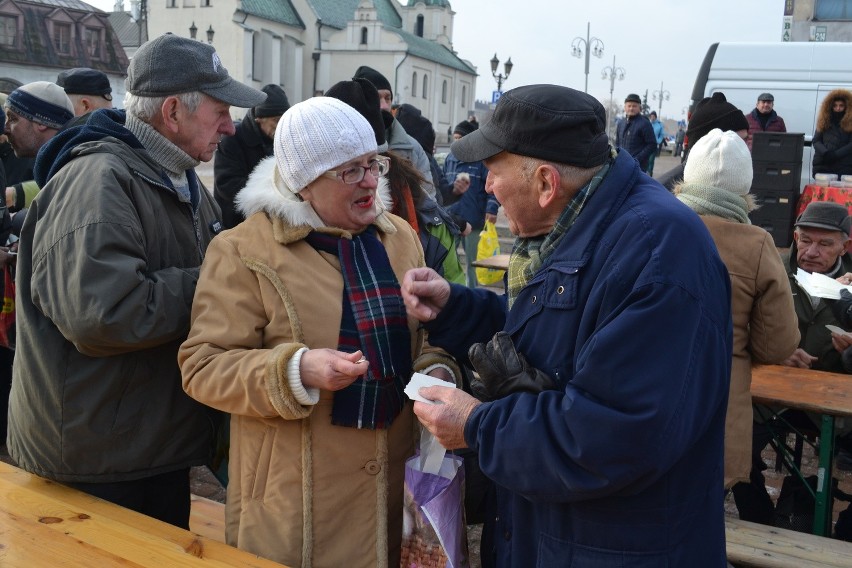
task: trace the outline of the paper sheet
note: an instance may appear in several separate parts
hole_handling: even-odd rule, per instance
[[[840,299],[840,289],[846,289],[852,292],[852,286],[845,286],[830,277],[817,273],[810,273],[798,268],[795,278],[802,289],[812,297],[816,297],[830,299]]]
[[[406,394],[410,399],[431,404],[438,404],[438,402],[427,399],[418,394],[418,390],[422,387],[437,386],[449,387],[456,388],[453,384],[432,376],[420,373],[414,373],[409,383],[404,390]]]

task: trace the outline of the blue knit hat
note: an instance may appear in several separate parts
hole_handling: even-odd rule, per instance
[[[16,89],[9,95],[5,104],[5,108],[26,119],[58,130],[74,117],[73,105],[63,89],[54,83],[43,81],[38,81],[21,86]]]

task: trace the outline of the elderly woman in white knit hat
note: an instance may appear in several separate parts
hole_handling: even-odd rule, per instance
[[[725,483],[727,488],[741,481],[748,481],[752,463],[752,406],[750,392],[752,363],[781,363],[797,348],[799,339],[798,325],[787,276],[779,254],[770,235],[763,229],[750,224],[748,214],[755,204],[749,192],[753,175],[751,157],[746,144],[736,132],[713,129],[692,148],[685,166],[683,183],[675,189],[676,197],[699,214],[710,232],[731,277],[734,334],[733,357],[725,436]]]
[[[376,137],[368,121],[349,105],[330,97],[317,97],[292,106],[279,121],[274,138],[274,156],[260,162],[236,201],[248,220],[213,240],[207,252],[194,300],[190,333],[179,354],[185,392],[201,402],[231,414],[231,438],[226,526],[228,543],[289,566],[398,566],[401,546],[404,462],[415,450],[413,413],[402,390],[414,369],[454,381],[459,372],[453,360],[439,350],[425,349],[419,323],[407,317],[398,285],[407,269],[424,265],[419,239],[407,222],[386,212],[376,193],[377,178],[387,171],[386,161],[377,155]]]

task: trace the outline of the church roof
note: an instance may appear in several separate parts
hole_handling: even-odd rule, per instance
[[[464,72],[476,75],[476,70],[460,58],[453,52],[437,42],[423,38],[411,33],[407,32],[400,28],[394,29],[386,26],[385,28],[397,34],[407,43],[408,47],[407,52],[414,56],[441,64],[445,66],[460,70]]]
[[[289,0],[241,0],[242,11],[248,14],[261,18],[293,26],[304,30],[306,26]]]
[[[418,3],[422,3],[428,6],[437,6],[442,7],[451,8],[450,4],[448,0],[408,0],[407,6],[412,7]]]
[[[340,29],[344,29],[352,18],[361,0],[309,0],[311,4],[324,25],[328,25]],[[373,0],[379,20],[385,25],[401,29],[402,19],[391,0]]]

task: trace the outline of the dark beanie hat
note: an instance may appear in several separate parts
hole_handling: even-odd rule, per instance
[[[397,110],[396,119],[403,127],[407,133],[420,143],[424,150],[431,155],[434,150],[436,135],[432,124],[427,118],[423,116],[420,110],[410,104],[406,103],[399,106]]]
[[[453,134],[458,133],[463,137],[475,131],[477,129],[469,122],[465,120],[457,124],[453,130]]]
[[[290,107],[289,101],[285,92],[279,85],[273,84],[267,84],[260,90],[268,95],[266,100],[262,103],[254,107],[254,115],[258,118],[282,116]]]
[[[376,70],[368,66],[361,66],[356,71],[352,79],[365,79],[371,82],[377,90],[389,90],[393,95],[393,90],[387,78]]]
[[[380,102],[377,88],[369,81],[365,79],[356,79],[349,81],[342,81],[335,84],[326,91],[325,95],[342,101],[355,109],[368,120],[375,133],[376,141],[380,152],[386,150],[385,127],[380,107]]]
[[[633,102],[641,104],[641,99],[638,94],[630,93],[625,99],[625,103],[629,102]]]
[[[721,92],[715,92],[712,96],[703,99],[697,103],[688,124],[686,135],[688,139],[690,147],[693,147],[698,140],[716,127],[724,131],[737,131],[750,128],[742,111],[727,101],[725,95]]]

